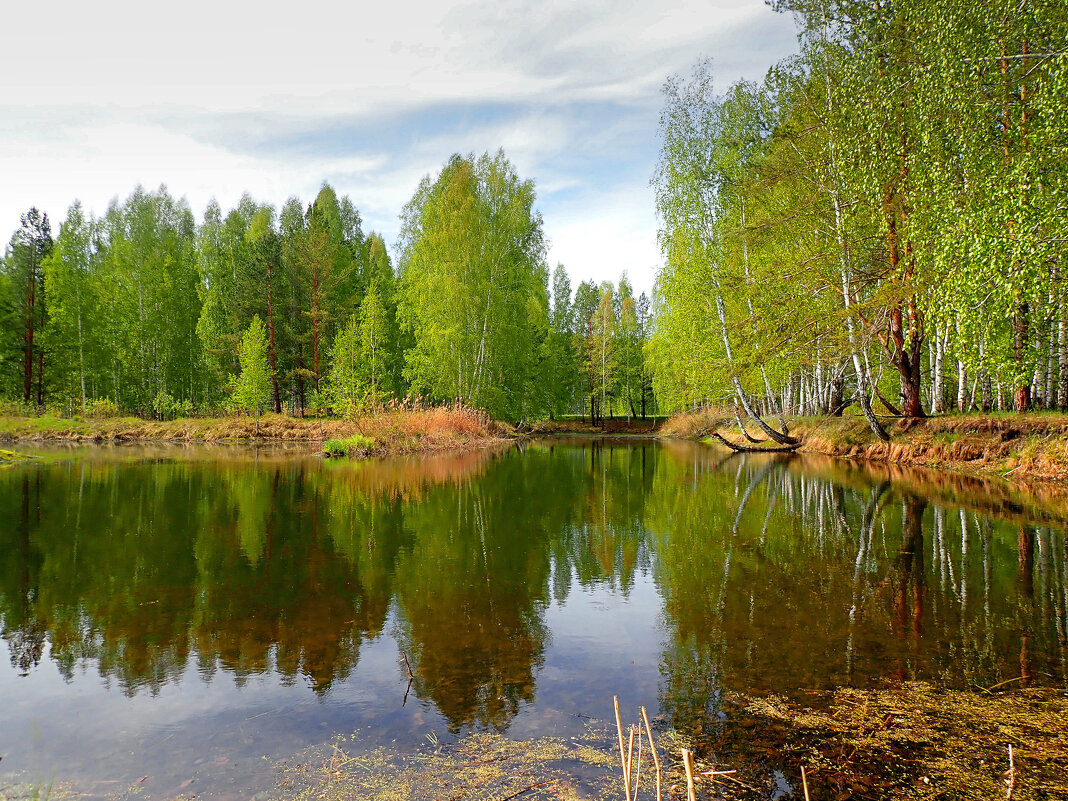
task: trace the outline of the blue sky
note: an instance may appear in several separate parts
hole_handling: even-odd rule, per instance
[[[710,57],[721,88],[740,78],[759,79],[773,63],[797,49],[793,21],[757,0],[630,2],[468,2],[348,4],[189,0],[178,5],[104,0],[91,4],[21,4],[5,12],[6,38],[0,50],[0,231],[14,231],[20,214],[33,204],[48,212],[55,230],[75,197],[99,215],[114,196],[124,197],[139,183],[186,197],[198,218],[212,196],[229,209],[246,190],[258,200],[279,205],[292,194],[310,200],[324,179],[352,198],[370,228],[394,241],[400,210],[424,174],[435,174],[452,153],[504,150],[523,177],[535,180],[550,247],[550,265],[562,260],[575,282],[587,278],[615,280],[625,268],[638,290],[651,290],[659,260],[651,178],[656,162],[660,87],[670,74],[687,71],[699,58]]]

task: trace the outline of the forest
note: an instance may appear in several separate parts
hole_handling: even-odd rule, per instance
[[[1068,307],[1064,301],[1068,189],[1068,7],[1062,2],[817,2],[776,2],[777,10],[795,14],[801,30],[799,55],[775,64],[761,84],[741,82],[717,93],[709,63],[701,62],[689,77],[668,80],[661,120],[661,153],[654,180],[666,266],[659,277],[649,355],[659,402],[672,409],[711,401],[733,403],[755,413],[838,414],[855,402],[881,439],[887,434],[872,410],[907,419],[952,411],[1068,408]]]
[[[31,207],[9,242],[0,271],[0,394],[14,410],[68,415],[132,413],[160,418],[231,412],[350,415],[408,397],[428,402],[458,401],[511,421],[569,414],[644,416],[652,412],[651,376],[644,371],[644,347],[651,329],[649,298],[634,295],[625,273],[617,284],[581,282],[573,293],[565,266],[557,265],[550,278],[543,228],[532,181],[521,179],[502,152],[492,155],[452,157],[434,180],[427,175],[405,208],[394,260],[381,235],[364,231],[357,206],[325,184],[309,205],[294,197],[277,209],[246,196],[228,213],[212,202],[199,223],[186,202],[172,197],[164,186],[153,192],[139,187],[97,219],[75,200],[54,237],[48,217]]]
[[[512,421],[573,414],[635,417],[708,405],[733,405],[751,416],[840,414],[854,404],[880,438],[888,438],[879,416],[911,418],[956,411],[1068,409],[1068,315],[1064,265],[1068,236],[1068,6],[1058,0],[977,4],[955,0],[882,2],[783,0],[772,5],[799,21],[799,53],[771,67],[762,83],[740,82],[718,91],[709,60],[664,84],[659,157],[652,176],[663,261],[652,297],[634,294],[625,272],[617,283],[572,285],[564,265],[547,265],[547,242],[532,180],[520,177],[504,153],[452,156],[436,176],[425,176],[401,214],[401,234],[391,248],[376,232],[365,233],[357,206],[325,184],[310,204],[293,197],[278,210],[246,196],[228,213],[212,202],[199,221],[184,200],[140,187],[97,219],[75,200],[54,236],[49,218],[31,207],[9,242],[0,271],[0,397],[12,408],[73,414],[127,412],[156,417],[236,411],[347,415],[405,398],[462,402]],[[789,441],[787,433],[760,422],[771,439]]]

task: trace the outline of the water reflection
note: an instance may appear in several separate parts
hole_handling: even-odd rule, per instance
[[[506,452],[372,463],[329,462],[294,454],[214,452],[209,460],[156,452],[124,458],[62,458],[0,472],[0,619],[13,670],[30,682],[48,660],[70,681],[79,666],[94,670],[124,695],[153,694],[195,672],[207,683],[222,671],[241,684],[256,676],[278,676],[283,685],[302,682],[322,698],[353,674],[362,650],[385,633],[414,667],[413,697],[441,712],[453,732],[472,727],[506,729],[526,705],[532,705],[553,637],[546,610],[566,607],[571,593],[628,598],[638,585],[655,587],[661,607],[633,622],[659,641],[661,709],[678,725],[699,727],[720,721],[725,690],[790,693],[806,688],[870,684],[888,678],[929,678],[960,686],[989,686],[1002,681],[1065,683],[1068,588],[1063,513],[1057,503],[960,478],[949,486],[936,475],[784,457],[732,458],[698,446],[586,440],[536,443]],[[600,677],[564,668],[550,678],[592,694],[612,694]]]
[[[885,679],[932,679],[956,686],[986,687],[1001,682],[1066,683],[1066,619],[1068,578],[1062,512],[1036,498],[1006,500],[1003,487],[969,481],[960,507],[949,506],[944,491],[929,503],[936,474],[860,469],[798,459],[735,460],[735,468],[705,464],[696,456],[690,465],[666,459],[656,478],[654,511],[647,518],[671,632],[663,657],[662,703],[679,725],[701,727],[723,721],[725,691],[792,693],[802,689],[874,684]],[[1058,526],[1029,524],[1035,519]]]

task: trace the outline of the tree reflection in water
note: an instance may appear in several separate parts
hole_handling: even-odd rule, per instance
[[[661,710],[679,726],[719,725],[725,691],[780,692],[876,683],[886,678],[930,678],[961,686],[1011,680],[1065,683],[1067,579],[1063,514],[1056,502],[1010,495],[1003,488],[957,478],[797,458],[731,457],[698,446],[584,440],[531,443],[510,451],[384,462],[327,462],[282,454],[237,452],[208,460],[156,454],[133,459],[73,458],[7,469],[0,479],[0,561],[0,615],[13,669],[30,676],[46,657],[70,680],[79,665],[89,665],[126,694],[151,693],[196,671],[205,682],[221,671],[240,682],[270,673],[324,695],[352,674],[363,644],[388,632],[416,671],[412,694],[440,710],[452,728],[504,728],[531,701],[552,639],[545,612],[550,603],[564,606],[575,587],[627,597],[639,581],[654,585],[663,603],[662,620],[643,623],[662,627]],[[605,695],[596,676],[575,674],[562,678]]]

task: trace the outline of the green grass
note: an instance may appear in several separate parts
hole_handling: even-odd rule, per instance
[[[344,438],[327,440],[323,445],[323,454],[327,456],[350,456],[368,452],[376,445],[374,439],[358,434],[354,434]]]

